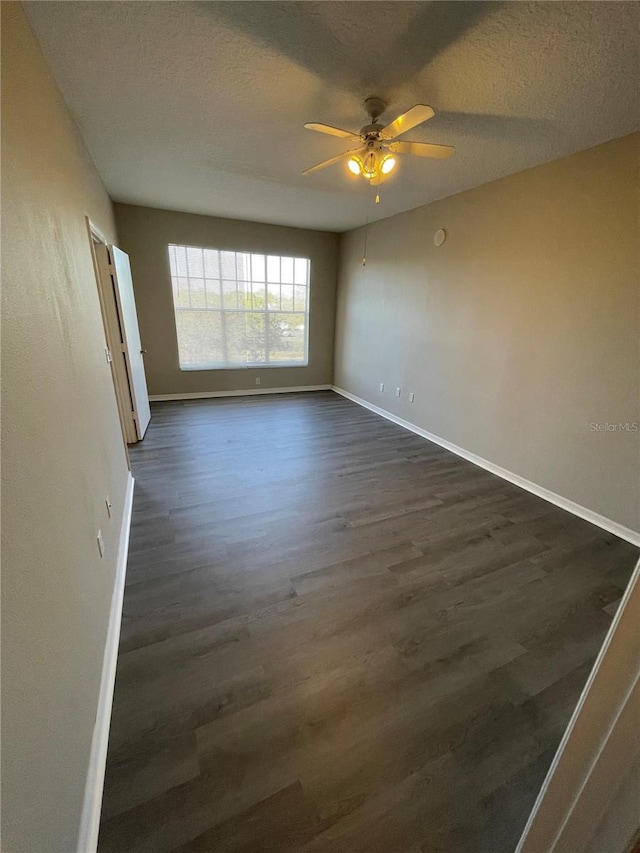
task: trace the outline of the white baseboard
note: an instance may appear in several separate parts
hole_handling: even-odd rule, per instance
[[[470,462],[587,521],[635,545],[640,547],[640,533],[624,526],[569,499],[555,493],[452,443],[349,392],[336,386],[332,386],[332,390],[348,399],[398,425],[437,444]]]
[[[228,397],[273,394],[291,393],[326,390],[332,390],[333,386],[327,384],[325,385],[314,385],[272,388],[260,387],[247,389],[228,391],[208,391],[188,393],[183,393],[152,395],[149,396],[149,402],[172,401]]]
[[[134,485],[134,478],[129,474],[126,490],[120,536],[115,579],[104,651],[99,697],[86,782],[77,853],[95,853],[97,846],[112,705],[115,679],[123,601],[133,501]]]

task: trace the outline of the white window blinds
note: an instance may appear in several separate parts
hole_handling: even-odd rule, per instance
[[[308,364],[308,336],[310,259],[190,247],[171,244],[168,249],[180,362],[181,369],[224,369],[252,366],[302,366]]]

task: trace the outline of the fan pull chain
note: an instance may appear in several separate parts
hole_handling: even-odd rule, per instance
[[[366,266],[367,238],[368,236],[369,214],[367,213],[365,222],[363,251],[362,264],[363,267]],[[376,192],[375,199],[375,203],[376,205],[380,203],[380,197],[379,192]]]
[[[364,268],[366,265],[366,255],[367,247],[368,225],[368,213],[365,221],[364,238],[362,265]]]

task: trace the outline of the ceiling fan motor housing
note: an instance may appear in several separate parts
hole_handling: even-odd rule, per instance
[[[373,123],[363,126],[360,131],[360,134],[364,141],[379,139],[380,132],[383,128],[383,125],[377,122],[373,122]]]

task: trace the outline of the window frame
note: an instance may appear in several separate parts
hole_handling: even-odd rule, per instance
[[[232,248],[187,245],[182,243],[170,242],[167,246],[167,257],[171,294],[173,319],[178,353],[178,367],[181,372],[192,372],[277,369],[288,368],[305,368],[309,366],[311,296],[311,276],[312,258],[296,255],[278,254],[274,252]],[[183,365],[180,361],[180,341],[177,320],[178,312],[187,310],[225,314],[264,314],[266,321],[270,314],[288,314],[303,315],[305,322],[303,345],[304,360],[269,362],[271,361],[233,364],[225,363],[215,364]],[[238,293],[237,262],[237,255],[260,255],[264,258],[265,270],[264,288],[265,292],[265,306],[264,310],[231,308],[181,308],[176,305],[174,289],[174,276],[172,271],[171,256],[170,252],[171,248],[178,249],[232,253],[236,258],[236,293]],[[305,285],[295,285],[295,266],[292,286],[304,286],[306,290],[305,311],[269,310],[267,261],[267,257],[278,257],[282,269],[282,259],[303,260],[307,263],[307,280]],[[249,281],[253,291],[254,280],[250,277]],[[282,286],[282,271],[278,287]],[[176,274],[176,278],[185,278]]]

